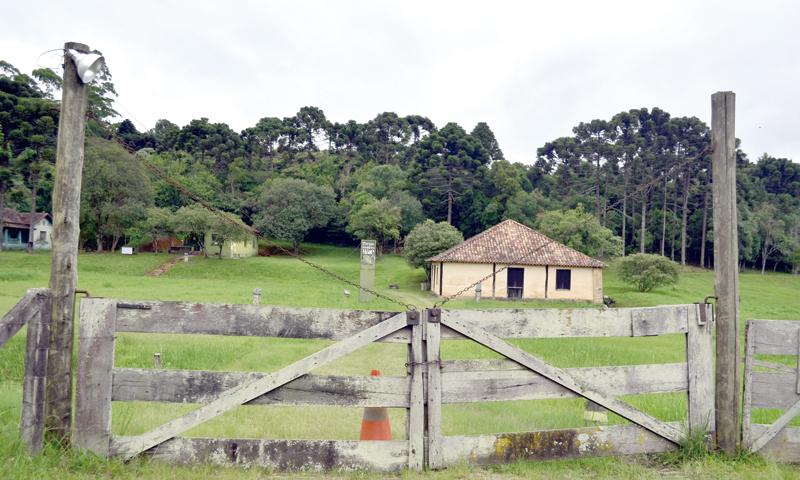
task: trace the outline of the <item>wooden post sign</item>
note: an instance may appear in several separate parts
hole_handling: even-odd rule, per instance
[[[360,284],[361,288],[359,296],[360,301],[368,301],[373,299],[374,295],[362,289],[366,288],[374,290],[375,284],[375,265],[376,261],[377,245],[375,240],[362,240],[361,244],[360,267]]]

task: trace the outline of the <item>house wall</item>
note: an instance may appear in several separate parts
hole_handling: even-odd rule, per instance
[[[222,249],[222,258],[246,258],[258,255],[258,244],[256,236],[253,236],[247,239],[235,241],[225,240]],[[207,233],[205,237],[204,243],[206,251],[209,256],[213,256],[217,255],[219,251],[219,247],[212,242],[212,233]]]
[[[532,266],[511,266],[524,269],[524,280],[523,299],[551,299],[592,301],[596,303],[602,303],[602,268],[579,268]],[[469,285],[486,276],[490,277],[482,281],[482,298],[491,298],[493,294],[492,264],[452,263],[444,262],[442,270],[442,281],[441,296],[452,295]],[[494,267],[497,273],[494,277],[494,298],[507,298],[507,270],[499,271],[507,265],[497,263]],[[556,290],[555,277],[557,268],[571,270],[571,290]],[[439,262],[432,269],[432,292],[439,295]],[[460,298],[474,298],[474,288],[460,295]]]
[[[11,227],[7,225],[3,229],[3,234],[1,238],[4,248],[27,248],[29,230],[27,227],[23,228]],[[33,239],[34,241],[34,249],[48,250],[52,248],[51,238],[52,232],[52,225],[48,220],[44,220],[34,225]],[[40,232],[45,232],[45,237],[44,241],[40,240]]]
[[[34,226],[34,249],[50,250],[52,247],[52,242],[51,238],[52,234],[52,226],[50,222],[45,219]],[[40,232],[44,232],[44,240],[40,240],[41,236]]]

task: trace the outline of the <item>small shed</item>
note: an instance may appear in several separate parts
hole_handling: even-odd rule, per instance
[[[222,244],[221,254],[222,258],[245,258],[258,255],[258,238],[254,235],[249,235],[242,239],[234,239],[226,238]],[[220,238],[212,232],[207,232],[204,241],[206,253],[210,256],[217,256],[220,252]]]
[[[2,228],[0,232],[0,240],[4,249],[27,248],[28,243],[31,242],[34,249],[50,250],[52,247],[51,241],[52,229],[52,222],[50,214],[45,212],[37,213],[21,213],[9,208],[3,208],[0,220],[2,223]],[[33,224],[33,238],[30,237],[30,227],[31,219]]]
[[[431,289],[436,295],[445,296],[455,294],[465,287],[482,279],[481,288],[483,298],[582,300],[603,303],[603,273],[604,263],[575,250],[513,220],[506,220],[429,259],[431,270]],[[475,294],[473,290],[460,294],[469,297]]]

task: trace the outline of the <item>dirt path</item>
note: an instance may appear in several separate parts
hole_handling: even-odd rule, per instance
[[[167,272],[171,269],[178,263],[183,260],[181,256],[177,256],[163,263],[153,270],[147,273],[146,275],[152,277],[157,277],[162,275]]]

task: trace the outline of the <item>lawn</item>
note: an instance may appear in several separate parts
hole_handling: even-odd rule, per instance
[[[359,303],[357,291],[291,258],[278,256],[235,260],[194,258],[188,263],[179,263],[162,278],[144,275],[171,257],[163,255],[82,254],[79,259],[79,287],[96,296],[131,299],[182,300],[227,303],[249,303],[253,288],[262,288],[264,304],[352,309],[402,310],[401,306],[382,299]],[[273,371],[330,344],[324,341],[183,335],[118,334],[115,365],[126,367],[153,367],[153,353],[160,352],[165,368],[255,371]],[[143,462],[128,465],[71,454],[62,457],[52,452],[33,460],[25,458],[15,440],[20,405],[24,335],[18,335],[0,351],[0,444],[0,463],[8,466],[12,476],[71,476],[174,477],[259,475],[204,466],[188,469]],[[490,469],[455,468],[435,476],[461,477],[502,475],[596,477],[656,477],[663,468],[684,475],[759,477],[767,472],[800,479],[797,471],[752,457],[735,461],[708,457],[667,467],[652,460],[611,459],[547,462],[526,462]],[[361,413],[360,409],[247,406],[199,426],[188,435],[275,438],[357,438]],[[600,339],[516,340],[516,344],[553,364],[564,367],[681,362],[686,352],[682,334],[652,338]],[[582,400],[561,400],[502,402],[444,406],[444,434],[448,435],[584,426]],[[762,275],[748,272],[741,275],[742,318],[800,319],[797,297],[800,277],[780,274]],[[713,293],[713,272],[686,267],[677,285],[643,294],[623,285],[613,264],[605,273],[605,293],[614,298],[618,306],[642,306],[696,302]],[[50,259],[47,253],[1,252],[0,257],[0,313],[8,310],[28,288],[47,285]],[[432,306],[437,299],[418,289],[425,273],[409,268],[400,257],[385,254],[377,265],[376,284],[380,292],[421,308]],[[364,375],[376,367],[385,375],[404,375],[405,345],[372,344],[316,372]],[[179,405],[116,402],[114,406],[113,427],[116,434],[139,434],[194,407]],[[317,245],[302,246],[310,259],[347,278],[358,279],[358,250]],[[638,395],[625,400],[663,420],[681,420],[686,412],[685,394]],[[588,304],[564,302],[524,302],[456,300],[448,308],[492,308],[558,306],[584,307]],[[495,358],[495,354],[468,341],[445,341],[441,351],[445,358]],[[395,439],[404,435],[405,412],[390,412]],[[775,412],[759,412],[758,422],[774,420]]]

